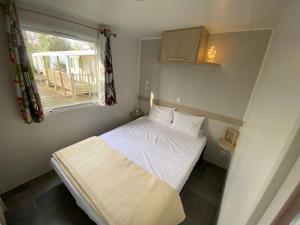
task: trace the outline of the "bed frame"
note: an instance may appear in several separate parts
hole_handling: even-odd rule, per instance
[[[203,149],[199,159],[195,165],[191,173],[192,174],[195,169],[196,169],[198,164],[203,163],[204,159],[205,149],[206,151],[206,144],[205,147]],[[185,193],[186,189],[186,184],[188,181],[188,179],[180,192],[180,194],[181,198],[184,193]]]

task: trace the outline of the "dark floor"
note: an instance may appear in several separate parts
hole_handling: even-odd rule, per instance
[[[95,225],[76,204],[74,200],[68,191],[53,171],[51,171],[3,195],[2,197],[8,209],[6,213],[7,224],[10,225]],[[225,175],[225,170],[203,160],[202,162],[197,164],[185,186],[181,194],[183,204],[187,218],[181,225],[214,225],[218,211]]]

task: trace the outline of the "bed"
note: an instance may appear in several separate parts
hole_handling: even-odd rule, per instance
[[[199,158],[206,144],[207,138],[202,135],[197,138],[192,137],[163,125],[156,122],[150,121],[147,117],[143,117],[99,136],[99,138],[130,160],[148,172],[156,176],[167,183],[179,193],[183,187]],[[58,162],[53,157],[51,160],[51,165],[59,176],[75,199],[78,206],[85,211],[88,216],[98,225],[106,225],[97,214],[94,210],[84,199],[69,180],[60,167]]]

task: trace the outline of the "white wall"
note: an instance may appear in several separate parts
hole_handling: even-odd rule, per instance
[[[222,202],[221,209],[218,221],[218,225],[245,225],[272,179],[272,175],[279,165],[278,163],[284,156],[283,148],[295,122],[300,110],[300,90],[299,86],[300,82],[300,78],[299,74],[300,68],[300,28],[298,22],[300,18],[299,10],[300,8],[300,2],[296,0],[291,0],[278,22],[272,43],[267,56],[244,118],[245,124],[241,130],[241,134],[239,142],[229,170]]]
[[[272,202],[280,190],[281,189],[283,190],[280,199],[282,205],[286,201],[300,179],[300,175],[299,170],[295,175],[291,176],[291,179],[286,179],[290,174],[294,174],[293,170],[295,170],[295,164],[300,155],[300,113],[295,123],[290,134],[286,140],[281,152],[280,160],[278,160],[274,166],[275,170],[268,176],[272,178],[268,186],[265,190],[262,197],[250,217],[247,223],[249,225],[258,223],[265,213],[268,207],[269,215],[271,211],[275,216],[279,211],[274,210],[274,208],[278,208],[278,200],[276,206],[277,207],[270,206],[273,204]],[[264,220],[265,225],[269,224],[272,220],[270,215],[266,217],[269,221]],[[288,188],[282,189],[282,186],[288,186]],[[284,185],[284,183],[288,183],[288,185]],[[284,201],[284,196],[286,198]]]
[[[300,181],[300,172],[299,174],[300,168],[300,157],[298,157],[297,160],[292,169],[286,178],[282,186],[266,211],[263,216],[259,221],[258,225],[270,225],[270,224],[278,214],[283,207],[287,200],[291,195],[299,183]]]
[[[146,40],[142,41],[140,87],[140,95],[149,97],[151,90],[156,98],[175,103],[178,97],[181,99],[180,104],[189,106],[232,117],[242,119],[246,110],[254,85],[262,63],[269,40],[271,34],[271,30],[261,30],[259,31],[237,32],[214,34],[210,35],[208,46],[215,46],[217,50],[216,61],[222,66],[203,65],[158,64],[161,47],[161,39],[155,40]],[[219,139],[223,136],[225,127],[232,127],[232,125],[213,120],[209,119],[204,122],[203,128],[208,139],[208,142],[204,158],[222,167],[226,168],[230,159],[230,153],[226,152],[224,156],[218,144]],[[146,94],[145,91],[147,81],[149,81],[149,86]]]
[[[4,15],[1,9],[0,16],[0,101],[1,102],[0,119],[1,132],[0,139],[0,178],[1,186],[0,193],[8,190],[31,179],[44,173],[50,169],[49,162],[52,153],[57,150],[87,137],[100,134],[129,120],[129,112],[135,108],[136,104],[136,92],[138,84],[138,75],[137,71],[138,65],[138,40],[129,36],[122,31],[112,30],[118,33],[118,37],[112,40],[112,51],[114,67],[116,88],[118,104],[112,107],[91,107],[54,114],[47,116],[45,122],[38,124],[27,125],[20,119],[18,107],[15,100],[15,94],[12,79],[9,70],[8,52],[6,36]]]

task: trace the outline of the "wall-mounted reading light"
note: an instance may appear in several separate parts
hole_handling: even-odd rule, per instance
[[[150,99],[150,107],[152,107],[154,98],[154,95],[152,91],[151,90]]]

